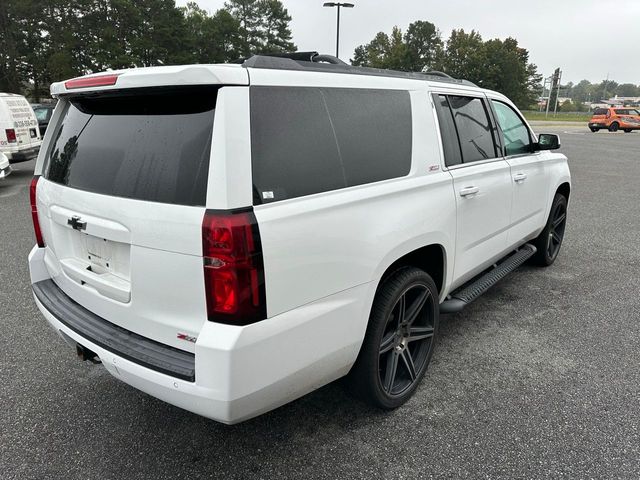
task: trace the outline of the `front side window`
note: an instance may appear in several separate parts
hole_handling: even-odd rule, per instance
[[[464,163],[496,158],[496,149],[489,117],[483,101],[479,98],[460,96],[449,96],[448,99],[457,129]]]
[[[498,123],[503,134],[506,152],[507,156],[529,153],[531,150],[530,146],[531,142],[529,131],[527,127],[515,111],[507,105],[499,101],[491,100],[496,113]]]

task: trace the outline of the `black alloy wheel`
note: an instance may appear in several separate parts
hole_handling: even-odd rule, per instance
[[[618,131],[619,127],[619,123],[617,122],[613,122],[609,127],[609,131],[611,132],[615,132]]]
[[[532,243],[537,247],[537,252],[531,259],[532,263],[542,266],[548,266],[554,263],[560,251],[564,237],[566,227],[567,213],[567,200],[562,194],[557,193],[554,198],[546,226],[538,237]]]
[[[396,408],[406,402],[415,391],[426,370],[432,355],[439,317],[439,300],[436,285],[427,273],[414,267],[405,267],[391,275],[380,287],[375,298],[366,335],[357,361],[349,375],[349,385],[357,395],[375,406],[386,409]]]
[[[401,395],[414,384],[418,376],[418,372],[422,371],[431,349],[434,333],[433,319],[428,313],[432,308],[433,299],[429,290],[426,285],[417,284],[410,287],[402,293],[387,319],[387,324],[380,343],[378,367],[380,381],[384,392],[391,396]]]
[[[567,209],[566,208],[566,202],[559,202],[554,205],[554,209],[551,214],[552,219],[551,228],[548,235],[547,250],[547,254],[550,259],[555,260],[560,250],[564,235],[566,224]]]

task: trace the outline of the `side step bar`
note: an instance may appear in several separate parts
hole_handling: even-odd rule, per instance
[[[460,311],[507,275],[512,272],[520,266],[528,259],[536,253],[536,247],[530,244],[526,244],[510,255],[497,266],[453,292],[447,298],[440,306],[440,313],[455,313]]]

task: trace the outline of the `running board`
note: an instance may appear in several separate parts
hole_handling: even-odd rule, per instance
[[[440,313],[455,313],[460,311],[465,307],[484,293],[491,287],[520,266],[528,259],[536,253],[536,247],[530,244],[526,244],[510,255],[499,264],[478,278],[463,286],[449,295],[445,301],[440,306]]]

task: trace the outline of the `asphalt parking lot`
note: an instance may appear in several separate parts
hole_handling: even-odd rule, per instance
[[[332,384],[275,411],[236,426],[224,426],[163,403],[112,378],[102,367],[76,361],[75,354],[47,325],[32,300],[26,258],[34,242],[28,202],[28,186],[34,162],[20,164],[0,187],[0,477],[4,479],[233,478],[616,478],[640,478],[640,192],[640,133],[589,133],[586,127],[536,126],[536,130],[561,134],[564,153],[570,158],[573,186],[565,243],[557,263],[546,270],[523,266],[460,314],[442,317],[440,336],[430,369],[416,395],[404,408],[384,414],[350,398],[338,384]]]

